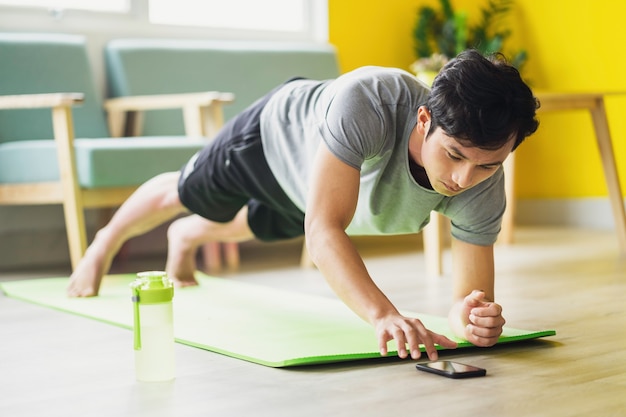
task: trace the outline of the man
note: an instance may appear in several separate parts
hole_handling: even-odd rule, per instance
[[[425,226],[433,209],[452,219],[454,274],[453,304],[448,319],[455,334],[478,346],[495,345],[505,322],[500,305],[494,302],[494,270],[493,249],[505,207],[504,182],[502,165],[508,154],[539,127],[534,114],[539,104],[516,70],[496,56],[490,60],[473,51],[466,51],[446,65],[434,82],[431,92],[406,71],[368,66],[327,81],[296,79],[278,87],[224,126],[214,141],[190,160],[180,173],[161,174],[143,185],[121,207],[107,226],[100,230],[70,279],[69,296],[96,296],[103,275],[108,271],[113,257],[124,241],[189,210],[196,214],[176,220],[168,230],[168,258],[165,271],[181,286],[196,284],[194,277],[196,248],[207,241],[275,240],[305,235],[310,256],[338,296],[358,315],[374,327],[382,356],[387,354],[387,342],[395,339],[400,357],[420,358],[420,343],[431,360],[437,359],[435,343],[447,348],[456,347],[456,343],[425,328],[418,319],[402,316],[373,281],[348,235],[417,233]]]

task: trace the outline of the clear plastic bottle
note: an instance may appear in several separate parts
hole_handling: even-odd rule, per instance
[[[130,285],[133,293],[134,317],[134,339],[136,380],[149,382],[166,381],[174,379],[175,375],[174,335],[173,328],[173,311],[172,302],[174,291],[173,283],[163,271],[148,271],[137,274],[137,279]]]

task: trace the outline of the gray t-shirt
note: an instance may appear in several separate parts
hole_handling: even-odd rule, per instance
[[[494,176],[458,196],[447,197],[419,185],[410,173],[408,150],[409,136],[416,124],[418,107],[426,102],[430,90],[408,73],[398,69],[375,67],[364,67],[343,75],[335,80],[318,81],[306,80],[292,81],[277,91],[267,104],[261,115],[261,132],[264,151],[269,165],[278,182],[296,206],[305,212],[308,184],[316,151],[321,141],[342,161],[360,171],[361,180],[357,208],[352,221],[346,230],[349,235],[380,235],[417,233],[428,223],[431,210],[435,210],[452,219],[452,233],[455,238],[474,244],[485,245],[493,244],[496,240],[505,206],[503,169],[499,169]]]

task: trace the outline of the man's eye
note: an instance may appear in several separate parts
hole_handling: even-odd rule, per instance
[[[449,152],[447,152],[447,156],[451,159],[455,161],[458,161],[462,159],[454,155]]]
[[[481,166],[482,169],[489,171],[495,170],[500,167],[498,166],[500,165],[488,165],[484,166]]]

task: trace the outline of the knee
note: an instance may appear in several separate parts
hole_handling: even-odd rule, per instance
[[[167,229],[167,237],[170,244],[178,245],[182,244],[191,245],[195,245],[197,244],[207,237],[206,225],[202,229],[194,215],[183,217],[172,222]]]
[[[185,230],[185,220],[188,218],[180,218],[174,221],[168,226],[167,231],[167,237],[169,241],[178,241],[186,235]]]

